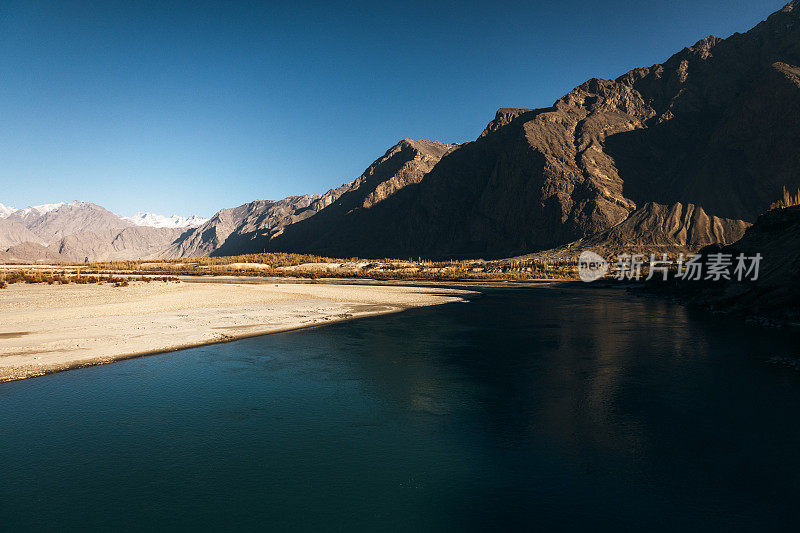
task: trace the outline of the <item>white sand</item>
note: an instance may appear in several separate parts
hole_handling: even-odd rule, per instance
[[[113,287],[109,285],[74,285],[14,284],[0,291],[0,381],[19,379],[137,356],[350,319],[399,311],[407,308],[442,304],[462,300],[468,291],[406,286],[284,283],[217,283],[211,281],[198,283],[135,282],[128,287]]]

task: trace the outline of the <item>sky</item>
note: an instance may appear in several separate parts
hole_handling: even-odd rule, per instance
[[[789,0],[760,0],[485,2],[302,2],[55,1],[50,2],[2,0],[0,12],[0,203],[17,207],[74,200],[91,201],[125,216],[138,212],[209,216],[218,210],[258,199],[278,199],[293,194],[320,193],[353,179],[402,138],[463,142],[475,139],[500,107],[545,107],[590,77],[614,78],[635,67],[651,65],[711,34],[723,37],[750,29]]]

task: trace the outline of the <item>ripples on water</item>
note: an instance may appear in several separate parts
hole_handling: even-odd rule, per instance
[[[764,362],[772,356],[799,356],[790,331],[762,329],[693,314],[676,305],[608,290],[494,289],[475,301],[143,358],[0,385],[0,529],[35,528],[145,530],[156,528],[354,530],[485,530],[489,528],[597,529],[631,527],[650,530],[787,528],[796,521],[794,509],[800,489],[800,374]]]

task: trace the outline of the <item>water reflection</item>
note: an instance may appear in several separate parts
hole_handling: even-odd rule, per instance
[[[793,498],[800,488],[800,431],[794,422],[800,403],[800,378],[793,372],[763,362],[773,355],[793,354],[792,334],[701,317],[670,303],[603,290],[551,289],[491,289],[480,300],[303,331],[252,339],[0,385],[0,465],[4,465],[0,504],[5,526],[13,530],[36,524],[79,530],[87,524],[134,530],[150,527],[243,528],[441,530],[503,528],[584,529],[606,525],[652,529],[780,527],[793,518]],[[102,510],[84,505],[100,495],[107,500]]]

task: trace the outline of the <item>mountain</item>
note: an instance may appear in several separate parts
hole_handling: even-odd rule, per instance
[[[290,239],[310,249],[320,246],[320,242],[326,240],[346,240],[355,232],[349,232],[343,225],[349,220],[348,214],[354,210],[369,209],[390,197],[408,185],[416,183],[447,153],[457,146],[433,141],[417,141],[403,139],[372,164],[354,181],[329,190],[323,195],[292,196],[278,201],[259,200],[231,209],[222,209],[206,223],[185,235],[170,247],[159,253],[158,257],[192,257],[214,255],[232,255],[240,253],[257,253],[273,248],[271,241]]]
[[[747,283],[734,282],[719,284],[712,293],[710,300],[714,303],[716,308],[730,313],[763,316],[800,323],[800,232],[800,205],[783,209],[775,209],[763,214],[738,242],[723,248],[721,252],[731,254],[735,257],[742,252],[747,257],[752,257],[759,253],[762,257],[758,279]]]
[[[231,255],[239,253],[263,251],[267,249],[284,248],[295,250],[318,251],[330,246],[339,249],[349,246],[353,249],[365,249],[364,243],[355,241],[362,233],[361,228],[349,227],[354,213],[372,209],[408,186],[416,184],[447,154],[459,146],[435,141],[403,139],[370,165],[362,174],[351,183],[329,191],[307,210],[299,212],[290,222],[275,230],[266,232],[259,228],[243,227],[217,250],[213,255]]]
[[[800,36],[800,0],[795,0],[748,32],[723,39],[711,36],[677,53],[662,64],[632,70],[614,80],[591,79],[544,109],[502,108],[477,139],[446,153],[423,177],[368,208],[341,209],[338,216],[316,217],[288,228],[277,237],[254,234],[216,253],[247,251],[305,251],[336,256],[506,257],[556,247],[606,231],[628,218],[639,206],[652,202],[664,205],[691,204],[701,207],[710,216],[751,222],[785,186],[794,191],[800,184]]]
[[[654,283],[648,290],[661,295],[679,298],[715,312],[754,320],[768,324],[800,324],[800,222],[800,205],[781,209],[773,209],[760,216],[739,241],[727,246],[710,246],[700,250],[706,263],[710,254],[722,253],[730,255],[735,266],[740,253],[747,258],[746,266],[750,267],[752,258],[760,254],[758,277],[754,281],[752,271],[741,282],[733,275],[731,280],[705,281],[688,281],[672,280],[668,283]]]
[[[135,225],[131,220],[111,212],[93,203],[76,201],[68,203],[45,204],[12,211],[6,218],[0,218],[0,261],[58,261],[81,262],[85,260],[119,260],[149,257],[168,247],[186,232],[186,227],[151,227]],[[162,222],[159,218],[147,217],[144,222]],[[176,220],[163,217],[167,221]]]
[[[14,217],[22,223],[27,224],[31,223],[47,213],[66,205],[65,203],[55,203],[51,204],[45,204],[34,206],[29,206],[23,209],[9,208],[11,211],[8,216],[14,215]]]
[[[626,219],[609,229],[591,236],[554,249],[517,258],[560,259],[577,259],[581,252],[588,249],[608,258],[624,253],[658,254],[667,253],[672,257],[679,253],[694,252],[706,246],[715,244],[726,245],[738,241],[752,224],[741,220],[725,219],[708,215],[701,207],[690,204],[684,205],[679,203],[668,206],[650,202],[630,214]]]
[[[64,257],[121,257],[130,252],[155,257],[208,256],[270,251],[306,252],[341,257],[499,258],[549,251],[569,253],[582,245],[611,251],[629,247],[658,250],[689,250],[708,244],[734,242],[782,190],[800,188],[800,14],[800,0],[793,1],[748,32],[721,39],[712,35],[677,53],[663,63],[632,70],[613,80],[591,78],[546,108],[500,108],[476,140],[458,145],[405,139],[389,149],[352,182],[318,195],[295,196],[276,201],[260,200],[217,212],[212,218],[179,234],[139,235],[117,238],[129,226],[165,230],[202,220],[141,214],[126,219],[89,203],[49,204],[9,212],[4,220],[13,220]],[[0,226],[0,242],[17,243],[22,236],[19,226]],[[125,252],[113,243],[129,243]]]
[[[57,262],[62,260],[58,254],[48,247],[38,243],[30,242],[24,242],[10,247],[6,250],[0,251],[0,262],[6,263],[17,262],[27,263],[30,262]]]
[[[18,210],[16,208],[4,205],[5,204],[0,203],[0,219],[3,219],[7,217]]]
[[[43,240],[26,228],[23,224],[18,221],[6,218],[0,218],[0,250],[5,250],[11,246],[27,242],[39,244],[46,244]]]
[[[200,226],[189,231],[174,243],[157,254],[158,257],[166,258],[177,257],[197,257],[208,256],[222,246],[232,236],[237,237],[243,233],[265,233],[278,232],[287,225],[306,216],[310,216],[326,205],[324,197],[317,195],[290,196],[279,201],[257,200],[234,208],[221,210]]]
[[[53,251],[58,254],[61,261],[82,262],[86,259],[97,261],[130,260],[150,257],[169,246],[185,232],[186,228],[157,228],[141,226],[133,226],[119,230],[103,230],[95,232],[86,232],[69,235],[64,237],[49,247]]]
[[[124,217],[122,218],[136,226],[142,226],[158,228],[183,228],[198,227],[209,220],[195,215],[191,215],[188,217],[184,217],[177,215],[173,215],[169,217],[157,214],[137,212],[136,214],[130,217]]]
[[[39,238],[48,243],[56,241],[68,235],[90,231],[107,230],[116,229],[120,230],[131,225],[119,216],[93,203],[76,201],[71,203],[51,204],[26,208],[9,215],[8,220],[18,221]]]

